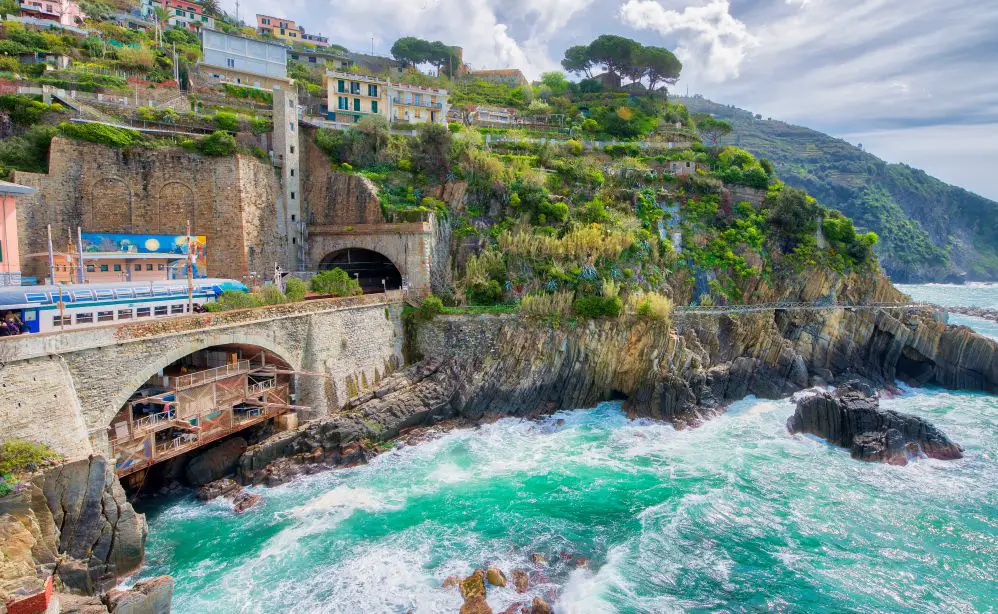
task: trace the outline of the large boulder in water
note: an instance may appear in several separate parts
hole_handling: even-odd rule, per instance
[[[817,393],[798,397],[796,411],[787,421],[787,428],[793,434],[806,433],[818,436],[838,446],[851,450],[852,457],[859,460],[903,465],[920,452],[931,458],[946,460],[962,458],[962,449],[931,423],[918,417],[879,409],[879,400],[868,387],[850,382],[833,393]]]
[[[247,441],[240,437],[234,437],[192,458],[186,467],[186,476],[189,483],[195,486],[203,486],[220,479],[235,472],[239,459],[248,447]]]

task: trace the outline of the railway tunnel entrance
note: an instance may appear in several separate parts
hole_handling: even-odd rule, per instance
[[[115,472],[127,489],[140,489],[154,467],[204,450],[232,436],[286,430],[297,425],[297,411],[307,408],[296,405],[296,373],[287,360],[273,352],[254,345],[232,344],[206,348],[187,355],[164,366],[137,389],[119,410],[108,427],[108,437],[115,462]]]
[[[337,268],[343,269],[353,278],[357,279],[365,294],[379,293],[385,290],[397,290],[402,288],[403,283],[402,274],[394,263],[387,257],[380,253],[371,250],[358,248],[347,248],[330,253],[323,258],[319,266],[319,271],[325,271]]]

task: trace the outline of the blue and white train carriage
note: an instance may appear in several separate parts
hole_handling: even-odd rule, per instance
[[[0,289],[0,318],[11,312],[18,315],[32,334],[106,325],[116,323],[183,315],[190,312],[187,282],[180,279],[150,282],[129,282],[75,285],[6,287]],[[201,307],[216,300],[223,292],[228,290],[248,292],[248,288],[238,281],[227,279],[196,279],[193,285],[193,304]]]

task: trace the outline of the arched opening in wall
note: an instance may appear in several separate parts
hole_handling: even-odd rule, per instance
[[[201,349],[165,365],[133,393],[110,422],[108,436],[117,474],[128,491],[153,492],[172,482],[194,486],[201,486],[230,474],[246,445],[258,442],[270,434],[297,426],[297,416],[295,371],[285,359],[259,346],[244,344],[228,344]],[[188,462],[203,455],[206,459]]]
[[[384,290],[396,290],[402,288],[402,276],[400,271],[390,259],[380,253],[366,249],[348,248],[327,255],[320,263],[319,270],[324,271],[339,268],[358,280],[365,293],[378,293]]]

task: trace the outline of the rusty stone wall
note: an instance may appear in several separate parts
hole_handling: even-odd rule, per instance
[[[242,156],[209,159],[179,148],[153,149],[118,149],[56,137],[52,142],[49,174],[15,173],[14,181],[39,189],[36,194],[19,199],[19,228],[22,255],[47,251],[46,226],[51,223],[56,250],[65,250],[68,230],[81,226],[84,231],[159,234],[184,234],[187,220],[191,222],[192,233],[208,236],[207,267],[210,275],[240,279],[250,271],[265,272],[287,257],[276,223],[279,208],[284,208],[279,180],[268,164]],[[45,276],[45,259],[28,259],[24,273]]]

